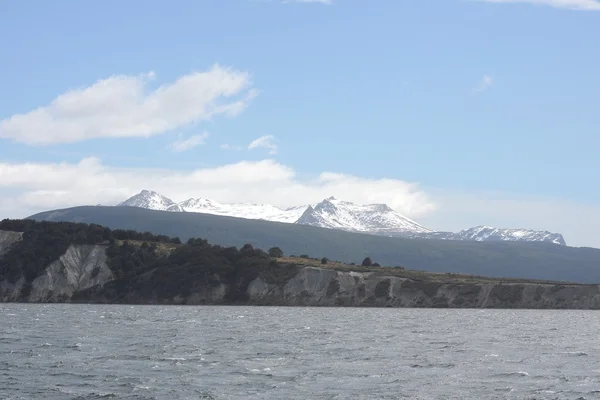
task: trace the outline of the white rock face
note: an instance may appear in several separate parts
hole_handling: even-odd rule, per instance
[[[259,277],[249,284],[247,291],[251,304],[283,305],[290,306],[337,306],[416,307],[489,308],[555,308],[600,309],[600,285],[541,284],[533,283],[492,283],[424,282],[370,272],[365,273],[337,271],[313,267],[304,267],[283,286],[269,283]]]
[[[63,256],[49,265],[46,269],[44,274],[35,279],[32,284],[32,289],[28,301],[35,302],[56,301],[61,299],[68,298],[76,291],[86,289],[93,286],[105,283],[114,279],[113,275],[107,264],[106,247],[98,245],[71,245]]]
[[[20,232],[4,231],[0,231],[0,256],[6,253],[12,245],[22,239],[22,233]]]

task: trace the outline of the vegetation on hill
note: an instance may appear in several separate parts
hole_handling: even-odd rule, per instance
[[[24,276],[26,284],[24,290],[28,291],[33,280],[42,274],[46,267],[65,253],[71,244],[107,245],[108,265],[115,277],[115,291],[121,296],[130,291],[140,276],[151,272],[150,281],[144,288],[160,298],[167,298],[177,295],[188,296],[197,286],[225,281],[235,283],[226,298],[231,302],[244,301],[247,285],[260,274],[267,282],[281,283],[295,274],[297,269],[293,263],[281,265],[267,253],[246,243],[241,249],[210,244],[204,239],[191,238],[183,245],[179,238],[125,230],[113,230],[94,224],[21,220],[2,220],[0,224],[0,230],[23,232],[22,240],[12,245],[9,250],[0,260],[0,281],[7,280],[13,283]],[[282,257],[282,251],[278,250],[273,253]]]
[[[78,221],[103,224],[111,228],[130,229],[145,231],[171,236],[178,235],[184,241],[192,237],[201,237],[223,246],[241,246],[247,242],[256,247],[267,249],[277,246],[286,254],[296,254],[326,257],[348,263],[359,262],[368,256],[381,265],[401,265],[417,270],[527,279],[541,279],[591,283],[600,283],[600,249],[576,248],[545,243],[521,242],[481,242],[421,239],[394,238],[347,232],[301,225],[235,218],[196,213],[175,213],[155,211],[132,207],[99,207],[80,207],[37,214],[31,218],[42,220]]]
[[[106,245],[108,265],[114,276],[115,280],[75,293],[70,300],[118,303],[123,302],[159,303],[164,302],[181,304],[188,302],[213,304],[210,295],[205,295],[213,289],[220,290],[219,301],[231,304],[248,304],[248,285],[259,276],[269,284],[283,285],[304,267],[324,268],[341,271],[369,272],[370,276],[375,275],[408,278],[406,285],[416,285],[420,288],[435,288],[441,283],[475,284],[486,283],[524,282],[517,280],[409,270],[402,267],[381,267],[368,257],[363,260],[362,265],[351,265],[324,257],[311,258],[307,255],[285,257],[281,249],[273,247],[266,252],[248,243],[240,247],[212,245],[205,239],[191,238],[183,245],[179,238],[125,230],[113,230],[93,224],[58,222],[39,222],[23,220],[5,220],[0,222],[0,230],[24,232],[22,240],[12,245],[4,256],[0,258],[0,281],[7,279],[12,283],[24,276],[25,283],[20,292],[20,298],[26,299],[32,287],[32,281],[43,272],[48,265],[59,258],[71,244]],[[382,286],[380,293],[387,293],[387,288]],[[529,281],[540,283],[551,282]]]
[[[103,244],[109,246],[109,257],[111,257],[111,266],[117,275],[134,273],[142,268],[140,265],[150,265],[153,260],[150,249],[142,249],[134,251],[126,245],[119,250],[119,241],[136,240],[141,240],[159,243],[180,243],[179,238],[171,238],[165,235],[155,235],[147,232],[141,233],[131,230],[114,230],[95,224],[25,220],[15,220],[5,219],[0,222],[0,230],[23,232],[22,240],[12,245],[10,249],[0,260],[0,281],[7,279],[12,284],[23,276],[26,282],[31,282],[41,274],[49,264],[56,260],[65,253],[71,244]],[[134,258],[129,253],[137,254]]]

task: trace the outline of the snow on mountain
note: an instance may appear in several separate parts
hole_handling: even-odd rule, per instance
[[[561,234],[544,231],[537,231],[522,229],[499,229],[486,226],[479,226],[461,231],[457,233],[433,231],[402,215],[385,204],[360,205],[330,197],[317,204],[282,209],[268,204],[252,204],[248,203],[226,204],[203,198],[194,198],[178,203],[156,192],[145,190],[121,203],[117,206],[128,206],[174,212],[195,212],[249,219],[256,219],[286,223],[295,223],[333,229],[382,235],[429,239],[487,241],[525,241],[548,242],[563,245],[567,244]]]
[[[209,199],[203,198],[192,198],[178,204],[177,205],[182,211],[204,213],[242,218],[251,219],[259,219],[278,222],[293,223],[297,221],[307,207],[294,207],[287,209],[281,209],[271,205],[265,204],[252,204],[248,203],[230,204],[219,203]],[[178,211],[174,209],[168,211]]]
[[[563,245],[567,244],[561,234],[544,231],[536,231],[524,229],[500,229],[487,226],[478,226],[469,229],[463,230],[456,234],[466,240],[483,241],[499,240],[508,241],[531,241],[548,242]]]
[[[314,206],[309,206],[296,223],[300,224],[352,231],[374,233],[388,233],[411,232],[415,233],[430,232],[430,230],[424,227],[404,216],[398,213],[385,204],[359,205],[331,197],[326,199]]]
[[[155,210],[165,211],[174,206],[176,206],[176,203],[170,199],[156,192],[147,190],[142,190],[140,193],[135,195],[128,199],[123,202],[119,203],[118,206],[126,206],[144,208],[148,209]]]

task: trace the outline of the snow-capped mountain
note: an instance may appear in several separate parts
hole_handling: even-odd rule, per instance
[[[536,231],[524,229],[500,229],[487,226],[479,226],[460,231],[456,234],[467,240],[484,241],[498,240],[511,241],[532,241],[549,242],[557,244],[566,245],[565,241],[562,235],[557,233],[553,233],[546,231]]]
[[[279,222],[291,223],[295,223],[305,210],[307,206],[298,207],[294,207],[286,209],[281,209],[268,204],[252,204],[248,203],[230,204],[225,204],[204,198],[192,198],[170,207],[167,211],[179,211],[192,212],[204,213],[227,216],[250,219],[260,219]]]
[[[406,217],[384,204],[360,205],[330,197],[316,204],[294,207],[283,209],[267,204],[238,203],[234,204],[221,203],[205,198],[194,198],[178,203],[156,192],[144,190],[118,205],[174,212],[195,212],[249,219],[256,219],[286,223],[293,223],[356,232],[360,232],[378,235],[448,240],[495,241],[527,241],[546,242],[563,245],[567,244],[561,234],[544,231],[538,231],[523,229],[501,229],[484,226],[479,226],[461,231],[457,233],[433,231]]]
[[[165,211],[177,205],[174,201],[156,192],[147,190],[142,190],[141,192],[122,202],[116,206],[126,206],[144,208],[154,210]]]
[[[315,205],[308,207],[295,223],[316,226],[328,228],[371,233],[399,233],[403,232],[422,233],[431,231],[408,218],[400,214],[384,204],[359,205],[349,202],[330,197]]]

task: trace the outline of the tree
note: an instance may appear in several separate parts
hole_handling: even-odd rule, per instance
[[[373,263],[372,266],[375,267],[379,267],[382,266],[378,263]]]
[[[373,263],[370,257],[366,257],[363,261],[361,265],[365,267],[369,267],[372,266]]]
[[[250,244],[244,244],[242,248],[241,247],[241,251],[253,251],[254,249],[254,247]]]
[[[282,250],[278,247],[273,247],[268,250],[268,252],[269,256],[273,258],[279,258],[283,257],[284,254]]]
[[[324,265],[328,263],[328,259],[325,257],[324,256],[321,260],[321,264],[322,264]]]

